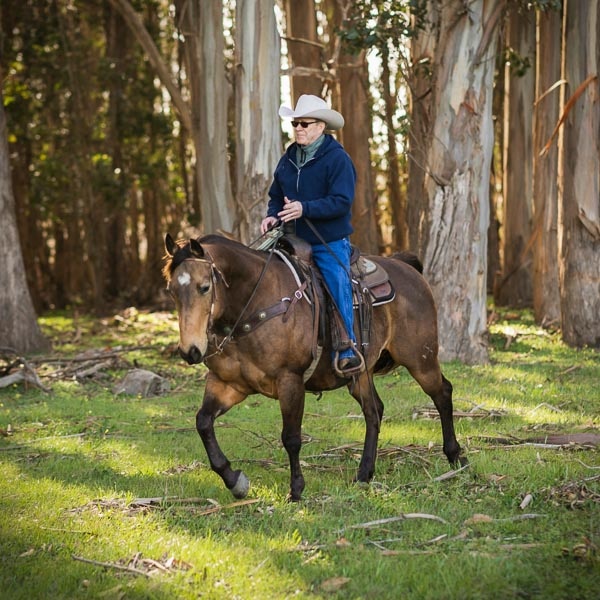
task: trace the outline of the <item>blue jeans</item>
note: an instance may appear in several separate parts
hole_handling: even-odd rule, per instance
[[[351,282],[349,277],[351,248],[347,237],[342,239],[327,243],[327,245],[317,244],[312,246],[313,258],[322,275],[325,282],[330,291],[334,301],[338,308],[350,340],[355,343],[352,289]],[[350,349],[340,352],[339,359],[353,356],[353,351]]]

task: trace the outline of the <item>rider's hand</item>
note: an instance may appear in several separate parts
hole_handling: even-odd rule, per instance
[[[276,225],[278,220],[277,218],[271,216],[267,216],[269,217],[264,218],[261,223],[261,233],[264,234]]]
[[[284,206],[283,210],[278,213],[278,217],[280,218],[282,222],[286,222],[298,219],[302,216],[303,212],[303,208],[301,203],[299,201],[291,200],[284,196]]]

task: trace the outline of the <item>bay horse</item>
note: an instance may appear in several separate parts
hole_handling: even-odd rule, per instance
[[[373,384],[372,375],[386,373],[398,366],[404,366],[434,403],[441,418],[444,453],[451,464],[463,461],[453,422],[452,385],[442,374],[438,358],[437,311],[430,288],[418,270],[400,258],[369,256],[370,260],[384,267],[395,290],[394,300],[373,308],[369,343],[364,349],[365,371],[351,379],[343,378],[332,369],[330,340],[323,340],[323,350],[317,363],[310,333],[314,327],[312,305],[299,289],[298,280],[284,261],[268,252],[254,250],[236,241],[217,235],[208,235],[203,238],[175,241],[168,233],[165,238],[166,255],[163,273],[178,313],[180,354],[190,364],[205,363],[208,369],[202,405],[196,416],[196,426],[213,469],[236,498],[244,498],[249,490],[249,480],[241,470],[233,470],[215,437],[214,420],[252,394],[258,393],[279,401],[282,418],[281,440],[290,460],[290,500],[299,501],[305,485],[300,463],[301,433],[306,391],[319,392],[346,386],[360,405],[366,424],[364,447],[356,477],[357,482],[369,482],[374,474],[383,404]]]

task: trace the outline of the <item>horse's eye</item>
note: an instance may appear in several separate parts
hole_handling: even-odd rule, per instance
[[[210,285],[208,284],[197,285],[197,290],[200,295],[204,295],[208,293],[210,289]]]

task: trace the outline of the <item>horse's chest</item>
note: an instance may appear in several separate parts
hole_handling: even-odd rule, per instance
[[[208,369],[220,378],[223,381],[239,389],[247,394],[254,393],[262,393],[266,395],[272,395],[273,391],[273,378],[263,367],[252,360],[246,355],[235,351],[231,351],[227,353],[214,358],[207,362]]]

